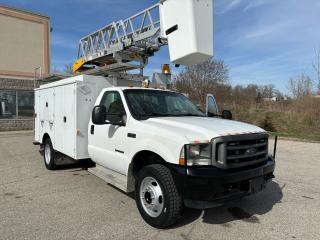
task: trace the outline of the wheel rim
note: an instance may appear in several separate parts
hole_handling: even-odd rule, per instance
[[[141,204],[144,210],[149,216],[154,217],[158,217],[161,213],[163,209],[164,205],[164,200],[162,190],[158,182],[154,178],[150,177],[145,177],[141,183],[139,193]]]
[[[45,161],[47,165],[49,165],[51,160],[51,150],[49,144],[46,144],[45,147]]]

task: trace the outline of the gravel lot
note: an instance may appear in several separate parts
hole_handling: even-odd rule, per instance
[[[320,239],[320,144],[288,141],[280,140],[278,146],[276,178],[264,192],[228,204],[222,207],[203,211],[188,209],[178,224],[169,230],[157,230],[145,224],[139,214],[133,199],[77,166],[62,170],[50,172],[45,169],[42,158],[38,152],[38,147],[32,145],[32,133],[16,134],[8,134],[0,133],[0,239],[140,239],[166,240],[173,239],[189,240],[194,239],[295,239]]]

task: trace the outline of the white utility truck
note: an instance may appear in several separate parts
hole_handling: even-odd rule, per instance
[[[56,159],[57,155],[67,156],[73,160],[90,159],[96,164],[87,170],[127,193],[135,192],[136,203],[141,215],[146,222],[155,227],[164,228],[173,224],[179,217],[184,206],[203,209],[216,206],[227,200],[245,196],[262,190],[273,177],[275,162],[272,156],[268,154],[268,134],[259,127],[231,120],[231,113],[224,110],[220,116],[213,95],[207,95],[207,109],[204,113],[183,94],[169,90],[141,87],[142,76],[128,74],[127,70],[142,69],[147,59],[163,45],[168,44],[171,61],[177,64],[187,65],[198,63],[212,56],[213,28],[212,0],[166,0],[126,20],[114,23],[80,40],[80,58],[74,66],[75,72],[84,71],[83,74],[41,86],[35,90],[35,143],[40,145],[46,167],[53,171],[57,165]],[[136,30],[131,22],[141,15],[143,23]],[[160,20],[155,22],[151,14],[153,10],[159,11]],[[122,35],[116,33],[122,27],[127,30]],[[139,65],[132,65],[135,60]],[[144,27],[147,18],[149,23]],[[117,36],[112,38],[111,33]]]

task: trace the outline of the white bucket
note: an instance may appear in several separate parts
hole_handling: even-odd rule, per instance
[[[167,0],[160,4],[160,16],[161,20],[162,36],[168,39],[170,58],[171,62],[175,64],[187,65],[191,65],[203,62],[213,56],[213,0]]]

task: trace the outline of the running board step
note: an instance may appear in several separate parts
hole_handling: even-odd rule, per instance
[[[96,163],[96,167],[92,168],[88,168],[88,171],[94,175],[102,179],[106,182],[110,184],[127,193],[127,178],[126,176],[114,171],[97,164]]]

